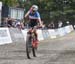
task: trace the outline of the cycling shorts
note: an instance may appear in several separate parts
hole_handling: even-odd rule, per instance
[[[38,21],[35,19],[31,19],[29,23],[29,27],[33,27],[38,25]]]

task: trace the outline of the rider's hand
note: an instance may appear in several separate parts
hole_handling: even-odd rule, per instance
[[[40,24],[40,27],[43,28],[43,24]]]
[[[33,9],[33,8],[32,6],[26,14],[25,14],[24,18],[26,18]]]
[[[31,7],[29,11],[32,11],[33,8]]]

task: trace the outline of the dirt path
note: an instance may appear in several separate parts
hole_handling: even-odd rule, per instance
[[[39,45],[39,47],[37,53],[37,57],[35,58],[31,57],[33,58],[30,60],[27,59],[26,54],[25,47],[25,43],[23,42],[14,43],[6,45],[4,45],[0,46],[0,64],[75,64],[75,34],[73,31],[72,33],[68,35],[61,38],[53,39],[52,40],[48,38],[47,40],[42,41]]]

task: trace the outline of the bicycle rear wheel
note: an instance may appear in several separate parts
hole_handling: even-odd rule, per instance
[[[36,51],[34,47],[32,47],[33,56],[36,57]]]

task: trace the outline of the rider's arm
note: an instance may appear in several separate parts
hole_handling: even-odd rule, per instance
[[[29,15],[32,10],[32,6],[29,11],[25,14],[25,18]]]
[[[41,18],[39,13],[37,13],[37,17],[40,24],[42,27],[42,23]]]
[[[38,18],[38,20],[41,26],[42,26],[42,22],[40,18]]]
[[[29,15],[30,11],[29,11],[25,14],[25,18]]]

